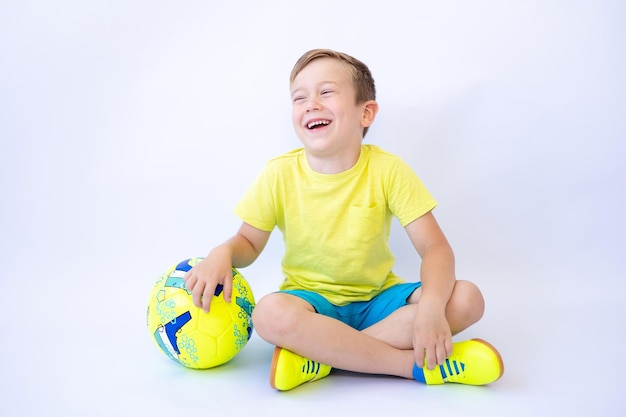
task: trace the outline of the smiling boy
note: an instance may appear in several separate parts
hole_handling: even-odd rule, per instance
[[[349,55],[331,50],[311,50],[296,62],[290,77],[293,127],[303,147],[271,160],[234,209],[243,221],[235,236],[212,250],[206,258],[186,275],[185,280],[196,305],[209,309],[211,297],[217,285],[223,285],[225,297],[230,298],[232,281],[231,266],[240,268],[250,265],[260,255],[275,227],[282,232],[285,245],[282,267],[284,278],[279,291],[266,295],[257,303],[252,319],[259,336],[276,346],[270,370],[270,385],[277,390],[289,390],[303,383],[324,378],[334,368],[363,373],[393,375],[430,384],[453,382],[475,385],[487,384],[499,379],[503,372],[502,358],[494,347],[479,338],[453,344],[452,336],[477,322],[483,315],[484,302],[481,292],[472,282],[455,279],[454,254],[432,212],[437,203],[408,165],[396,156],[362,142],[378,111],[374,81],[366,65]],[[422,260],[418,282],[408,282],[393,273],[394,258],[388,245],[392,217],[398,218]]]

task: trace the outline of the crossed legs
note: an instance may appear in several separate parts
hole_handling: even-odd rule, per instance
[[[354,329],[338,320],[318,314],[310,304],[297,296],[280,292],[268,294],[259,301],[253,312],[253,322],[257,334],[266,341],[318,362],[340,369],[363,373],[393,375],[406,378],[413,378],[412,373],[415,361],[412,346],[412,323],[421,294],[419,287],[408,299],[409,304],[397,310],[381,321],[361,331]],[[482,316],[484,309],[484,301],[479,289],[469,281],[457,281],[451,297],[446,308],[446,316],[453,334],[458,333],[478,321]]]

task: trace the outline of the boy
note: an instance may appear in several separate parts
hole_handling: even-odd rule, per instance
[[[362,140],[378,111],[374,81],[367,66],[351,56],[331,50],[311,50],[296,62],[290,77],[293,126],[304,147],[271,160],[253,183],[234,210],[244,221],[235,236],[212,250],[206,258],[186,275],[185,281],[196,305],[208,311],[216,285],[223,284],[226,299],[230,298],[232,282],[231,266],[242,268],[251,264],[261,253],[274,227],[281,229],[285,244],[282,268],[285,277],[279,291],[265,296],[256,305],[252,318],[257,335],[275,346],[270,375],[270,385],[277,390],[289,390],[305,382],[318,380],[328,375],[333,367],[354,372],[393,375],[432,384],[448,382],[482,385],[497,380],[503,373],[502,359],[494,347],[479,339],[452,344],[452,336],[478,321],[483,314],[484,302],[479,289],[472,283],[455,279],[453,252],[432,213],[436,202],[410,168],[399,158],[371,145],[363,145]],[[407,283],[392,272],[393,258],[388,245],[390,226],[393,215],[398,218],[422,259],[419,282]]]

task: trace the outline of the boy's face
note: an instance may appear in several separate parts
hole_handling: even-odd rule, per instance
[[[318,58],[307,65],[295,78],[291,85],[292,111],[292,120],[296,133],[303,144],[306,151],[320,157],[338,157],[343,152],[351,152],[360,147],[363,137],[363,129],[372,123],[378,106],[373,100],[360,104],[356,104],[356,91],[352,76],[346,64],[333,58]]]

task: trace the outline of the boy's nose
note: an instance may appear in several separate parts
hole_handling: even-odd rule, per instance
[[[311,101],[307,107],[306,111],[308,112],[313,111],[320,110],[321,108],[321,107],[318,102],[314,101]]]
[[[312,111],[319,110],[321,109],[321,105],[318,99],[316,98],[312,98],[308,100],[306,111],[308,112]]]

